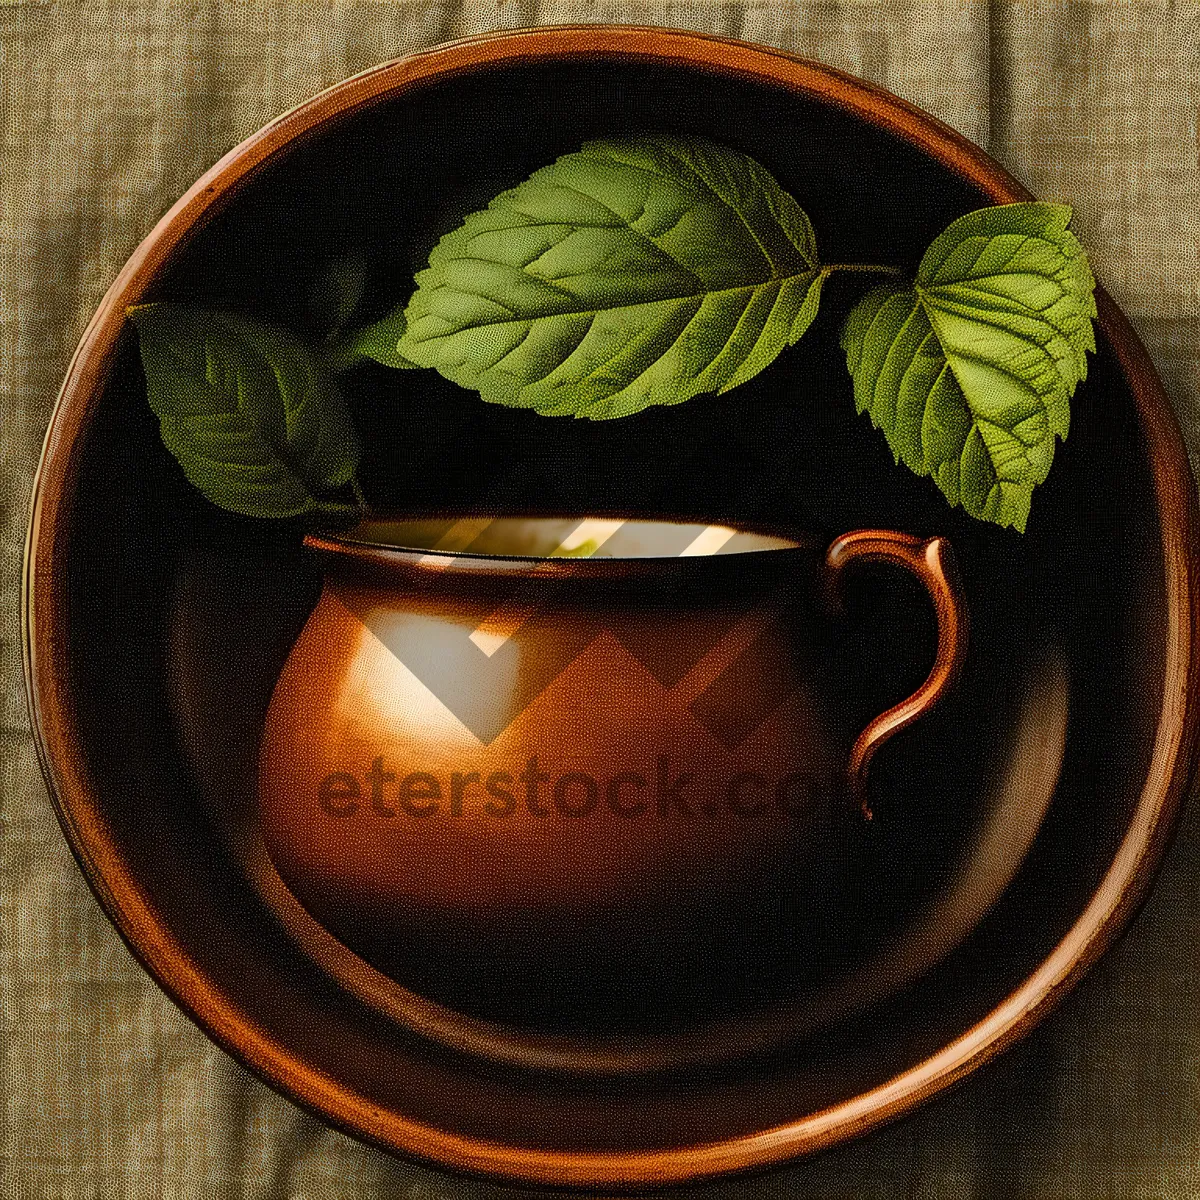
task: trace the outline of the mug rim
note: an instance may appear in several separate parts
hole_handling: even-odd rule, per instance
[[[746,569],[796,557],[820,553],[828,539],[773,529],[761,524],[737,520],[705,521],[699,518],[639,514],[631,517],[621,513],[590,510],[586,513],[558,513],[519,511],[479,515],[479,519],[542,521],[602,521],[611,528],[619,523],[652,526],[694,527],[699,531],[713,529],[774,540],[785,544],[726,551],[723,546],[715,551],[699,550],[690,554],[564,555],[508,554],[500,552],[418,546],[352,536],[355,529],[377,525],[403,525],[449,519],[472,520],[471,513],[408,512],[395,518],[371,515],[349,530],[311,532],[302,539],[304,547],[324,559],[366,569],[375,574],[432,574],[453,566],[456,575],[546,578],[606,579],[661,575],[669,564],[673,572],[706,573],[719,562],[725,570],[733,563]]]

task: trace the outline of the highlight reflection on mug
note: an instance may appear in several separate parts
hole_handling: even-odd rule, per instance
[[[534,755],[512,770],[449,772],[412,771],[400,776],[377,755],[366,770],[332,772],[320,780],[316,794],[321,811],[333,818],[363,816],[387,819],[479,815],[498,820],[527,814],[539,818],[581,819],[605,813],[624,819],[709,819],[728,816],[744,821],[775,815],[812,819],[819,805],[828,804],[838,791],[837,781],[818,771],[794,771],[780,776],[744,769],[724,778],[702,777],[673,768],[667,756],[660,756],[647,770],[621,769],[604,778],[578,769],[551,774]]]
[[[794,579],[757,596],[723,622],[714,604],[704,632],[720,634],[716,642],[672,632],[651,638],[630,636],[630,622],[619,605],[578,601],[575,579],[560,573],[563,559],[696,559],[728,554],[740,533],[735,527],[588,517],[572,524],[527,572],[507,584],[500,579],[492,605],[462,620],[464,609],[436,612],[382,605],[351,592],[343,597],[366,629],[449,712],[484,745],[490,745],[536,699],[607,633],[632,657],[631,669],[643,668],[665,686],[683,685],[675,700],[731,751],[767,717],[783,696],[751,689],[761,706],[739,702],[736,719],[730,719],[728,694],[741,688],[760,639],[778,640],[769,628],[774,621],[787,626],[787,611],[795,599]],[[513,518],[477,516],[455,520],[417,560],[423,570],[416,583],[430,593],[461,572],[470,571],[488,532]],[[654,604],[632,624],[635,630],[653,619]]]

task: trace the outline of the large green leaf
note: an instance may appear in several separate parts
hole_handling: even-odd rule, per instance
[[[1082,248],[1067,227],[1072,210],[1056,203],[1023,203],[981,209],[956,220],[933,242],[922,259],[913,288],[882,285],[865,296],[847,318],[841,339],[854,382],[856,405],[882,430],[896,457],[920,475],[931,475],[952,504],[961,504],[971,515],[1024,530],[1034,487],[1046,480],[1057,439],[1068,436],[1070,396],[1087,371],[1086,351],[1095,351],[1093,279]]]
[[[471,216],[436,245],[406,312],[408,327],[398,346],[400,355],[479,392],[485,400],[555,414],[613,419],[655,405],[679,403],[700,392],[723,392],[754,376],[803,333],[816,313],[822,279],[812,227],[806,215],[764,167],[745,155],[699,138],[654,135],[593,141],[536,173]]]
[[[217,505],[232,511],[259,517],[288,517],[312,511],[343,511],[349,506],[327,496],[353,481],[359,447],[342,398],[328,374],[307,349],[286,332],[232,314],[158,302],[128,311],[137,328],[150,405],[159,419],[162,439],[192,484]]]

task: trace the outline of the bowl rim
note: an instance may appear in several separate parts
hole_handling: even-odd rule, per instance
[[[174,204],[132,254],[105,295],[74,353],[52,414],[31,496],[22,585],[23,656],[30,723],[50,797],[68,842],[96,898],[130,949],[163,990],[224,1050],[285,1096],[362,1140],[453,1170],[524,1184],[603,1189],[665,1186],[770,1166],[838,1144],[900,1116],[969,1074],[1032,1029],[1113,942],[1144,900],[1166,851],[1194,765],[1200,706],[1200,661],[1192,648],[1200,611],[1196,491],[1176,418],[1148,356],[1126,318],[1098,288],[1099,321],[1134,397],[1153,477],[1165,575],[1164,686],[1146,779],[1121,844],[1082,914],[1050,954],[1003,1002],[951,1042],[887,1081],[830,1108],[772,1128],[711,1142],[645,1151],[573,1150],[502,1144],[433,1126],[378,1106],[277,1043],[213,986],[154,909],[121,859],[75,737],[75,713],[66,673],[65,536],[82,435],[86,432],[124,327],[124,314],[189,238],[257,169],[337,120],[429,82],[491,68],[588,57],[678,66],[780,88],[844,111],[915,146],[1001,204],[1032,198],[1015,178],[952,128],[873,84],[787,52],[713,35],[645,26],[567,25],[491,33],[454,41],[374,66],[317,94],[271,122],[223,156]]]

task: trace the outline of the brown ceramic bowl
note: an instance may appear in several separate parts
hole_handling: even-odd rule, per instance
[[[848,1139],[903,1113],[968,1073],[1029,1029],[1118,934],[1146,892],[1168,840],[1194,754],[1197,693],[1194,487],[1169,405],[1129,325],[1101,295],[1099,350],[1073,404],[1072,430],[1022,537],[951,512],[928,483],[896,470],[881,440],[854,412],[831,316],[769,370],[734,393],[596,426],[490,407],[426,372],[365,372],[352,384],[370,494],[398,512],[614,512],[751,523],[828,542],[848,530],[879,528],[950,539],[957,552],[972,623],[972,647],[954,695],[881,750],[871,772],[884,835],[862,894],[886,883],[887,913],[829,946],[814,978],[766,978],[804,1008],[785,1051],[737,1056],[717,1070],[660,1069],[613,1079],[486,1063],[394,1021],[386,986],[420,983],[420,956],[359,976],[344,944],[300,906],[259,854],[255,773],[267,700],[322,587],[297,530],[230,518],[195,497],[158,441],[123,315],[127,306],[158,297],[206,299],[297,324],[304,289],[322,259],[352,251],[371,263],[370,300],[381,308],[405,286],[434,239],[463,213],[592,134],[646,125],[707,134],[759,157],[810,212],[830,259],[915,263],[933,235],[960,212],[1027,193],[977,148],[892,96],[823,67],[740,43],[669,31],[594,27],[538,30],[458,43],[372,70],[315,98],[234,149],[173,208],[125,266],[83,337],[54,414],[37,483],[28,544],[25,627],[31,715],[62,826],[100,902],[148,970],[212,1037],[279,1090],[357,1137],[452,1168],[506,1179],[599,1189],[660,1185],[766,1166]],[[881,568],[847,590],[854,684],[838,701],[852,729],[917,688],[934,656],[933,619],[919,589]],[[733,995],[731,1014],[710,994],[654,1018],[682,1038],[701,1020],[746,1017],[759,998]],[[837,314],[853,299],[852,281],[833,281],[822,304]],[[459,991],[454,1011],[477,1012],[487,997]]]

